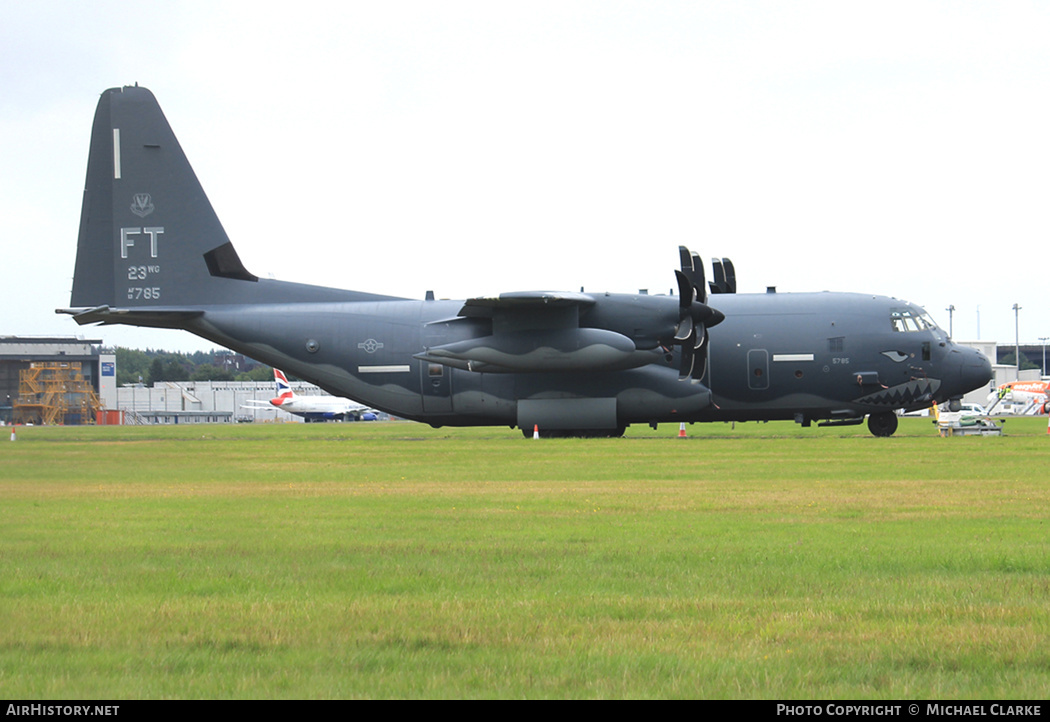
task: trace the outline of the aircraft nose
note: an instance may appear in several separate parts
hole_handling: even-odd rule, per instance
[[[981,353],[975,349],[963,348],[957,348],[962,357],[960,366],[961,378],[961,393],[966,393],[988,384],[992,377],[992,370],[990,361]]]

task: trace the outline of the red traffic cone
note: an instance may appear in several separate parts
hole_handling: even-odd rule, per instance
[[[680,428],[678,436],[678,438],[686,438],[686,425],[683,421],[681,424],[680,422]]]
[[[538,424],[534,424],[533,439],[538,439],[540,438],[538,428]]]

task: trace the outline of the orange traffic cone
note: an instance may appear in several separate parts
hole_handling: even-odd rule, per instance
[[[10,440],[12,442],[16,441],[16,428],[13,424],[12,426]]]
[[[678,438],[686,438],[686,426],[684,422],[680,423],[680,428],[678,436]]]
[[[540,438],[538,428],[538,424],[535,424],[534,427],[533,435],[533,439],[538,439]]]

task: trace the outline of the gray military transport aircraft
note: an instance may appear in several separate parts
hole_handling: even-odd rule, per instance
[[[257,278],[243,266],[151,91],[137,86],[105,90],[98,104],[92,131],[71,301],[68,313],[80,324],[123,324],[184,330],[312,382],[336,396],[345,396],[394,415],[438,426],[508,425],[531,435],[537,425],[542,435],[617,436],[634,423],[792,420],[807,426],[814,420],[837,425],[867,423],[875,436],[890,436],[897,428],[896,410],[912,411],[955,400],[990,381],[990,362],[980,353],[954,344],[920,307],[896,299],[858,293],[736,293],[735,271],[729,260],[715,261],[710,283],[697,256],[680,246],[677,295],[526,291],[461,301],[416,300]]]

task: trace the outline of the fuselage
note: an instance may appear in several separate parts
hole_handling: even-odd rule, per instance
[[[285,396],[271,399],[270,404],[275,407],[291,414],[296,415],[308,420],[334,420],[343,419],[357,411],[362,407],[344,399],[322,396],[310,397],[299,396],[289,397]]]
[[[686,421],[793,419],[800,421],[855,418],[878,412],[917,409],[958,397],[988,382],[991,364],[979,352],[954,344],[920,307],[888,297],[849,293],[731,294],[715,296],[709,301],[725,315],[725,321],[710,331],[707,370],[700,382],[679,379],[679,351],[643,336],[640,342],[649,362],[621,370],[515,372],[474,371],[415,358],[431,348],[488,336],[492,328],[483,321],[460,317],[463,301],[420,301],[403,299],[201,307],[205,313],[184,327],[202,336],[290,372],[331,392],[401,417],[439,425],[522,425],[520,402],[567,402],[606,425],[613,414],[616,425]],[[674,297],[595,294],[596,306],[579,314],[579,328],[605,323],[604,303],[622,320],[624,306],[636,307],[635,325],[649,316],[651,329],[672,318],[678,303]]]

